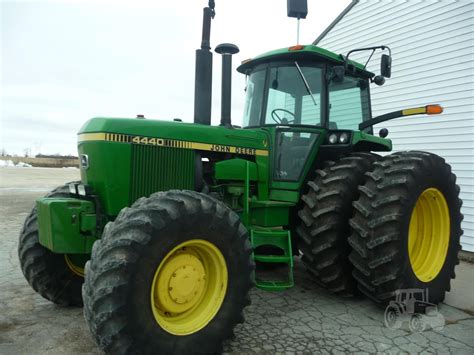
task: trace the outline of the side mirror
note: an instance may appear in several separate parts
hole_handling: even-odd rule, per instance
[[[390,56],[386,54],[382,54],[381,59],[381,75],[386,78],[390,78],[391,76],[391,70],[392,60]]]
[[[341,83],[344,81],[345,73],[345,66],[335,66],[332,68],[333,72],[332,75],[331,80],[336,83]]]

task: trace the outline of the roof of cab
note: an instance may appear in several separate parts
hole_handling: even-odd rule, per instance
[[[313,45],[306,45],[302,46],[287,47],[267,52],[249,60],[244,61],[237,69],[240,73],[245,74],[250,69],[261,63],[281,59],[285,59],[297,57],[313,57],[316,59],[325,60],[337,64],[344,64],[344,57],[340,55],[320,47]],[[349,60],[349,65],[352,65],[359,72],[371,77],[375,75],[375,74],[365,70],[363,65],[355,61]],[[292,49],[296,47],[297,48],[301,47],[301,49]]]

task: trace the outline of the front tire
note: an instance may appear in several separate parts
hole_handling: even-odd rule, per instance
[[[29,215],[26,219],[20,235],[19,241],[18,252],[21,269],[26,279],[32,288],[44,298],[54,303],[64,306],[82,306],[81,288],[84,280],[83,269],[83,259],[88,256],[67,255],[54,253],[40,244],[39,239],[37,213],[36,207],[34,207]],[[67,185],[63,185],[50,192],[46,197],[69,197],[69,193]]]
[[[132,207],[122,210],[116,220],[106,226],[102,239],[94,244],[91,260],[86,264],[86,278],[83,290],[85,319],[99,346],[107,353],[154,353],[173,354],[200,353],[207,354],[221,351],[223,341],[233,335],[233,329],[237,323],[243,322],[243,310],[250,302],[248,293],[252,285],[251,277],[254,267],[248,235],[238,216],[222,203],[206,195],[189,191],[171,191],[153,194],[150,198],[139,199]]]
[[[425,291],[429,298],[426,302],[437,303],[443,301],[446,291],[450,291],[450,280],[455,277],[454,267],[459,263],[458,253],[460,249],[461,223],[463,217],[460,211],[459,187],[455,184],[456,178],[448,164],[439,156],[427,152],[410,151],[391,154],[379,162],[374,163],[374,171],[366,174],[366,183],[359,188],[361,194],[359,200],[354,203],[355,216],[351,219],[352,234],[349,241],[353,249],[350,259],[354,266],[354,276],[357,280],[359,289],[370,298],[378,303],[385,304],[394,298],[397,290],[418,289]]]

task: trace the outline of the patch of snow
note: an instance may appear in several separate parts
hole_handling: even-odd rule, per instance
[[[32,165],[25,163],[20,161],[20,163],[19,161],[16,165],[16,167],[32,167]]]
[[[13,167],[16,165],[12,162],[14,161],[8,160],[0,160],[0,166],[5,167]]]
[[[50,192],[55,187],[0,187],[0,192],[3,191],[19,191],[38,192]]]
[[[21,161],[16,164],[11,160],[0,160],[0,167],[29,167],[27,168],[32,167],[32,165],[22,162]]]

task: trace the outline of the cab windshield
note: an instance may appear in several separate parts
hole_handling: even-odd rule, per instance
[[[251,73],[248,80],[243,122],[244,127],[267,125],[301,125],[324,126],[327,119],[329,129],[337,129],[356,130],[361,122],[370,119],[369,85],[368,80],[346,75],[342,82],[331,81],[326,87],[322,67],[302,65],[295,61],[272,67],[264,66],[258,68]],[[326,112],[329,117],[323,117],[324,96],[322,91],[327,87],[328,92],[328,108]]]
[[[248,81],[243,123],[244,127],[253,126],[258,126],[262,124],[295,125],[321,125],[321,117],[322,107],[321,103],[322,81],[322,69],[317,67],[301,66],[296,62],[271,68],[268,71],[268,90],[265,96],[265,90],[267,69],[263,68],[252,73]]]

